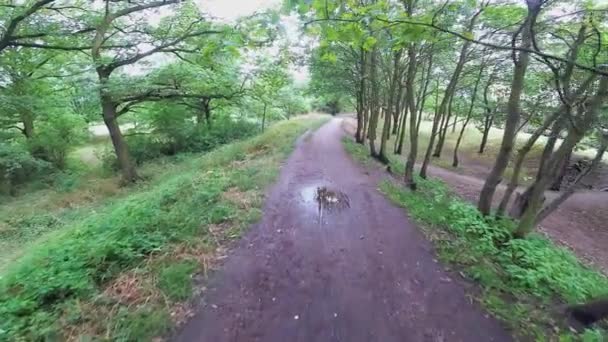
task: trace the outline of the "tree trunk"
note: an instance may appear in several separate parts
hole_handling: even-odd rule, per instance
[[[402,49],[393,54],[393,66],[388,98],[385,114],[385,118],[381,142],[380,150],[378,158],[382,163],[387,164],[389,161],[386,155],[386,148],[391,132],[391,121],[397,115],[393,115],[395,99],[400,95],[397,92],[399,88],[398,86],[399,78],[399,63],[402,53]]]
[[[546,118],[542,125],[538,128],[534,132],[523,146],[519,150],[514,164],[512,176],[497,210],[497,216],[501,216],[504,215],[511,197],[518,185],[521,171],[525,157],[532,148],[538,139],[545,131],[560,115],[560,109],[550,116]],[[518,210],[520,213],[524,210]]]
[[[489,132],[492,126],[494,118],[493,116],[488,115],[485,117],[484,124],[484,128],[482,137],[478,153],[483,154],[484,153],[487,142],[488,136],[489,136]]]
[[[451,116],[452,116],[452,114],[453,94],[452,96],[449,100],[448,108],[448,112],[447,116],[443,122],[442,120],[443,123],[438,132],[439,136],[437,144],[435,147],[435,150],[432,156],[438,158],[441,156],[442,151],[447,133]]]
[[[380,149],[377,158],[378,162],[379,161],[383,164],[387,164],[390,162],[386,156],[386,149],[387,143],[391,133],[391,127],[392,115],[390,114],[390,110],[384,110],[384,120],[382,132],[380,145]]]
[[[264,103],[263,111],[262,126],[262,131],[263,133],[265,129],[266,113],[267,109],[267,105],[268,104]]]
[[[457,122],[458,118],[458,112],[456,112],[456,115],[455,113],[454,118],[452,126],[452,133],[455,133],[456,129]]]
[[[440,127],[442,127],[441,134],[438,141],[437,147],[433,155],[435,157],[440,157],[449,124],[449,116],[447,118],[444,125],[443,119],[445,116],[446,107],[447,108],[449,104],[449,115],[453,114],[451,110],[452,101],[456,88],[458,82],[463,69],[467,61],[468,50],[471,45],[470,41],[464,41],[460,51],[459,58],[455,69],[446,88],[445,93],[439,108],[439,116],[443,117]],[[476,12],[469,22],[467,29],[469,31],[473,31],[477,18],[482,12],[483,8]]]
[[[527,69],[529,62],[529,52],[520,50],[518,59],[513,52],[514,64],[514,69],[510,95],[507,105],[507,115],[502,142],[500,149],[493,167],[484,184],[481,191],[478,203],[478,209],[484,215],[489,215],[492,207],[492,202],[497,186],[501,181],[505,170],[509,162],[513,148],[520,116],[520,103]],[[526,19],[521,28],[515,35],[522,33],[521,47],[528,50],[531,46],[532,40],[532,29],[542,5],[541,1],[527,1],[528,9],[528,13]]]
[[[416,108],[414,90],[414,85],[416,73],[416,47],[414,43],[410,43],[408,50],[408,56],[409,62],[406,80],[406,100],[410,115],[410,149],[405,168],[405,173],[404,177],[406,185],[410,187],[411,190],[416,190],[417,186],[414,177],[414,166],[416,161],[418,146],[418,135],[416,118]],[[412,5],[410,5],[410,11],[413,10]]]
[[[394,135],[398,135],[399,134],[400,124],[400,118],[402,113],[401,106],[402,108],[403,92],[403,87],[401,83],[401,80],[399,78],[398,82],[396,98],[394,108],[394,113],[393,130],[392,134]]]
[[[554,211],[572,195],[576,190],[577,185],[592,171],[598,167],[602,159],[604,154],[608,147],[608,134],[603,134],[601,145],[597,151],[596,155],[590,165],[579,173],[576,178],[568,187],[565,191],[560,194],[561,195],[544,207],[537,215],[535,219],[535,224],[539,224],[541,222]]]
[[[569,166],[572,154],[571,150],[566,156],[560,163],[557,168],[560,170],[550,186],[549,187],[550,190],[555,191],[560,191],[563,180],[565,177],[568,167]]]
[[[554,152],[543,173],[531,187],[531,192],[526,210],[523,213],[515,232],[516,237],[523,237],[529,233],[534,227],[536,223],[536,217],[542,204],[541,199],[548,184],[557,175],[557,166],[584,136],[596,119],[603,102],[608,95],[608,77],[605,76],[601,78],[596,94],[589,100],[579,106],[579,113],[570,124],[568,134],[556,152]]]
[[[360,74],[359,87],[357,95],[357,128],[355,138],[357,143],[364,144],[365,138],[365,122],[364,117],[365,105],[364,100],[365,102],[365,52],[362,47],[360,50]]]
[[[122,175],[122,180],[125,184],[132,183],[138,180],[139,178],[132,160],[125,140],[117,121],[117,105],[113,100],[110,94],[107,93],[107,86],[109,78],[109,73],[100,66],[97,70],[100,84],[99,93],[103,119],[105,124],[108,129]]]
[[[436,105],[435,112],[433,120],[432,129],[428,144],[420,171],[420,177],[426,180],[427,174],[427,169],[430,162],[431,155],[434,142],[436,136],[438,132],[440,118],[439,109],[437,106],[439,95],[439,82],[437,79],[436,90],[436,102],[435,100]]]
[[[497,69],[498,68],[494,67],[492,73],[489,78],[484,88],[483,95],[484,107],[485,115],[484,119],[482,137],[478,153],[483,154],[486,146],[489,133],[493,123],[494,117],[493,115],[494,111],[490,106],[488,95],[489,90],[496,76]]]
[[[211,126],[211,109],[210,105],[211,99],[203,99],[202,102],[202,107],[206,123],[209,126]]]
[[[554,148],[562,130],[565,122],[565,118],[561,117],[554,122],[551,130],[549,138],[542,153],[536,175],[536,179],[540,179],[545,172],[545,169],[554,151]],[[529,202],[529,198],[532,192],[532,187],[528,187],[523,193],[517,195],[509,213],[511,217],[519,219],[527,208]],[[569,113],[565,115],[572,115]]]
[[[33,116],[29,111],[25,111],[21,113],[20,118],[23,125],[23,131],[22,129],[23,134],[28,140],[34,137],[34,121]]]
[[[397,136],[394,141],[393,154],[401,154],[400,144],[402,144],[402,136],[404,132],[406,120],[402,117],[407,113],[407,109],[404,111],[402,106],[404,98],[404,87],[400,85],[398,90],[399,92],[399,101],[396,109],[399,113],[398,118],[399,116],[397,131]]]
[[[407,103],[406,101],[403,111],[401,123],[401,128],[398,141],[398,145],[396,147],[395,154],[399,154],[400,155],[402,154],[403,144],[404,144],[405,132],[407,127],[408,109]]]
[[[458,151],[467,126],[472,116],[473,111],[476,99],[478,87],[485,67],[483,64],[480,67],[479,73],[476,80],[471,96],[471,100],[469,108],[467,115],[460,132],[454,149],[452,167],[458,167],[459,163],[458,155]]]
[[[434,53],[433,49],[434,45],[431,45],[431,52],[428,57],[428,63],[426,75],[424,78],[424,82],[423,89],[421,93],[422,95],[415,104],[418,110],[417,126],[416,131],[419,132],[420,126],[422,120],[422,116],[426,100],[428,93],[428,86],[430,82],[430,78],[433,64],[433,57]]]
[[[371,89],[370,106],[370,121],[368,129],[368,135],[370,150],[370,154],[373,158],[377,158],[378,156],[375,145],[377,125],[380,113],[378,92],[378,83],[376,79],[377,75],[377,52],[375,48],[371,53],[370,69],[370,85]]]
[[[129,153],[128,148],[116,119],[116,105],[104,96],[101,99],[102,109],[104,122],[109,132],[112,143],[116,154],[120,169],[121,169],[123,182],[128,183],[134,182],[139,179]]]

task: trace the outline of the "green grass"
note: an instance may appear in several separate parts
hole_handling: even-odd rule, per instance
[[[439,257],[443,262],[451,265],[463,275],[479,283],[481,290],[477,299],[493,314],[507,323],[520,337],[533,338],[540,341],[561,339],[566,340],[602,341],[601,330],[588,330],[578,335],[569,331],[560,304],[575,303],[605,294],[608,287],[608,279],[600,273],[583,265],[569,250],[557,246],[549,240],[537,234],[532,234],[525,239],[511,239],[513,222],[508,220],[497,220],[483,217],[474,206],[454,195],[442,181],[417,179],[419,190],[415,192],[410,191],[394,181],[386,180],[380,184],[381,191],[394,203],[405,208],[410,216],[414,218],[428,238],[434,243]],[[345,138],[346,149],[351,152],[356,160],[369,160],[365,147]],[[398,161],[393,168],[403,169],[403,165]]]
[[[188,155],[172,166],[171,170],[122,196],[104,202],[72,220],[59,221],[56,227],[41,240],[28,246],[0,275],[0,340],[86,340],[145,341],[165,333],[180,316],[179,302],[193,295],[192,273],[200,272],[205,274],[222,248],[230,241],[239,237],[248,225],[259,218],[264,188],[275,179],[282,161],[291,150],[295,139],[307,129],[318,127],[326,118],[315,117],[279,123],[260,136],[221,147],[205,155]]]

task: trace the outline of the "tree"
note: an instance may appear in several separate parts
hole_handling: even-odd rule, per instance
[[[257,68],[253,73],[253,83],[251,86],[251,96],[257,101],[262,104],[261,130],[264,131],[267,117],[268,110],[277,105],[276,100],[281,89],[290,83],[290,79],[286,71],[284,66],[281,62],[277,63],[268,59],[258,59],[257,64]]]
[[[514,71],[510,89],[509,99],[507,105],[507,116],[502,140],[499,152],[493,167],[485,182],[480,194],[478,204],[478,208],[482,214],[487,215],[490,213],[493,197],[497,186],[501,180],[510,158],[514,144],[520,117],[520,101],[530,57],[530,52],[523,50],[518,53],[513,52]],[[521,33],[521,47],[528,50],[532,45],[532,33],[533,27],[541,10],[543,2],[539,0],[526,0],[528,13],[525,19],[519,30],[515,33],[512,39],[514,43]]]

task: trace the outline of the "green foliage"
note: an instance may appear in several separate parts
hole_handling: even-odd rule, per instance
[[[251,136],[257,131],[257,127],[252,123],[240,120],[221,119],[213,122],[212,126],[194,124],[189,120],[163,120],[153,122],[155,128],[153,132],[128,136],[126,140],[130,154],[136,164],[140,165],[144,162],[164,156],[170,156],[180,153],[188,153],[205,152],[224,144]],[[118,168],[116,158],[112,151],[107,151],[104,157],[105,166],[114,169]],[[165,112],[159,111],[160,117]]]
[[[170,321],[170,316],[166,309],[162,307],[143,307],[131,312],[125,308],[121,308],[113,319],[115,333],[111,338],[116,341],[151,341],[156,337],[165,333],[171,328]]]
[[[86,134],[86,124],[82,117],[72,114],[51,115],[47,120],[41,122],[37,129],[38,131],[30,143],[30,147],[36,156],[49,162],[59,169],[64,169],[66,166],[66,159],[69,151],[76,145],[84,141]]]
[[[193,261],[185,261],[181,262],[173,263],[163,266],[159,273],[158,286],[171,300],[178,301],[182,301],[188,299],[192,294],[192,282],[191,275],[199,266]]]
[[[14,144],[0,143],[0,194],[14,194],[16,190],[16,186],[29,180],[30,178],[43,175],[51,169],[50,164],[42,160],[33,157],[22,145]]]

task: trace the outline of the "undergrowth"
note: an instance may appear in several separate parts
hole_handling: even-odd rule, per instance
[[[428,180],[417,178],[418,191],[413,192],[392,180],[385,180],[380,185],[380,190],[394,203],[407,209],[408,214],[417,221],[429,239],[433,242],[442,261],[456,266],[461,274],[478,282],[482,288],[478,299],[490,312],[506,322],[521,336],[533,337],[540,341],[558,339],[562,341],[578,340],[591,341],[603,341],[600,327],[594,330],[589,329],[580,334],[570,331],[564,312],[564,304],[576,303],[605,294],[608,287],[608,279],[600,273],[582,264],[572,252],[537,234],[531,234],[525,239],[512,239],[513,222],[505,219],[501,220],[483,217],[474,206],[453,194],[444,183],[436,179]],[[344,143],[347,150],[358,160],[370,161],[366,148],[346,138]],[[403,171],[403,165],[392,164],[393,170]]]
[[[295,140],[304,130],[320,125],[325,119],[294,119],[275,125],[264,134],[247,140],[223,146],[202,156],[192,155],[176,168],[177,172],[169,174],[146,188],[90,211],[87,217],[58,229],[42,242],[31,247],[1,274],[0,285],[0,341],[85,340],[146,341],[166,333],[173,325],[184,321],[190,313],[182,302],[194,295],[193,273],[205,273],[211,268],[230,240],[237,238],[248,225],[259,218],[263,188],[275,178],[281,161],[291,149]],[[228,190],[233,195],[224,196]]]

